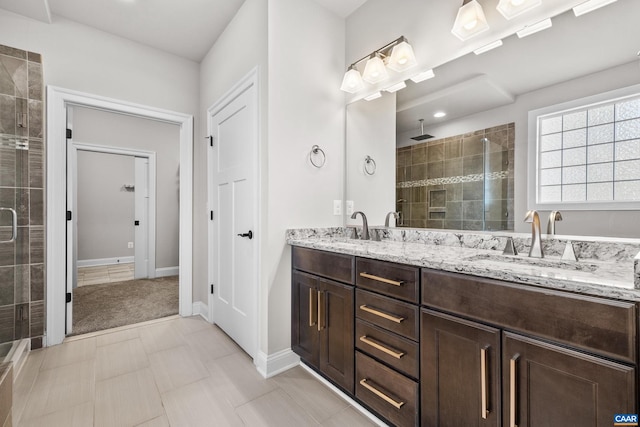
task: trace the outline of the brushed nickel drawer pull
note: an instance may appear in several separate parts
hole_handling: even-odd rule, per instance
[[[488,345],[480,350],[481,376],[481,415],[483,419],[487,419],[488,415],[491,412],[488,408],[488,390],[487,369],[487,352],[490,347]]]
[[[395,358],[399,359],[406,353],[400,352],[394,349],[389,348],[379,343],[364,335],[364,336],[360,337],[360,341],[361,341],[387,354]]]
[[[316,321],[314,317],[314,310],[315,306],[314,301],[314,295],[315,293],[313,288],[309,288],[309,326],[311,327],[315,325]]]
[[[323,292],[319,291],[317,291],[317,317],[318,315],[317,322],[317,330],[320,331],[324,328],[323,327],[321,319],[323,319],[322,304],[322,298]]]
[[[368,390],[375,394],[377,396],[394,406],[396,409],[400,409],[403,406],[405,402],[398,402],[388,396],[382,392],[372,386],[368,384],[366,379],[360,380],[360,384]]]
[[[367,272],[361,272],[360,275],[362,277],[377,281],[396,286],[402,286],[404,283],[404,281],[396,281],[392,280],[366,273]]]
[[[400,317],[380,311],[369,307],[365,304],[364,304],[360,306],[360,309],[367,312],[383,318],[397,323],[401,323],[404,319],[403,317]]]
[[[516,378],[517,374],[517,360],[520,358],[518,353],[511,358],[510,363],[510,424],[509,422],[510,427],[518,427],[517,422],[517,390],[516,392],[517,382]]]

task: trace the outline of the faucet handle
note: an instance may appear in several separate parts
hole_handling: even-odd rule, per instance
[[[518,255],[517,249],[516,249],[513,238],[511,237],[507,237],[507,241],[504,249],[502,254],[505,255]]]

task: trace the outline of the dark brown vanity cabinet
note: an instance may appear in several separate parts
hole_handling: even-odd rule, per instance
[[[354,389],[354,287],[351,280],[353,273],[353,257],[294,247],[293,252],[292,297],[292,348],[306,363],[315,368],[340,387],[352,394]],[[325,278],[327,277],[344,280],[345,284]]]
[[[457,426],[492,426],[499,427],[501,422],[501,383],[500,376],[501,338],[499,329],[422,308],[421,315],[421,330],[422,364],[421,378],[422,398],[422,426],[459,427]]]
[[[487,425],[512,427],[539,426],[612,426],[614,413],[637,413],[637,309],[634,303],[609,300],[470,276],[424,269],[422,275],[422,298],[421,325],[421,356],[422,424],[426,426]]]
[[[419,397],[419,356],[420,352],[419,337],[419,268],[368,259],[356,258],[356,349],[356,376],[355,393],[356,397],[395,426],[412,426],[419,425],[420,402]]]

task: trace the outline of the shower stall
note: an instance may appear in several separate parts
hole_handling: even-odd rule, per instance
[[[28,349],[41,347],[44,334],[45,295],[44,224],[44,140],[43,117],[43,86],[41,58],[38,54],[0,45],[0,361],[17,361]],[[14,372],[19,371],[19,366],[14,366]]]

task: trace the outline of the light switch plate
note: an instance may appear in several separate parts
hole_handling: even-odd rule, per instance
[[[333,203],[333,215],[339,216],[337,215],[342,215],[342,200],[334,200]]]
[[[128,247],[129,249],[134,248],[134,242],[128,242]]]

